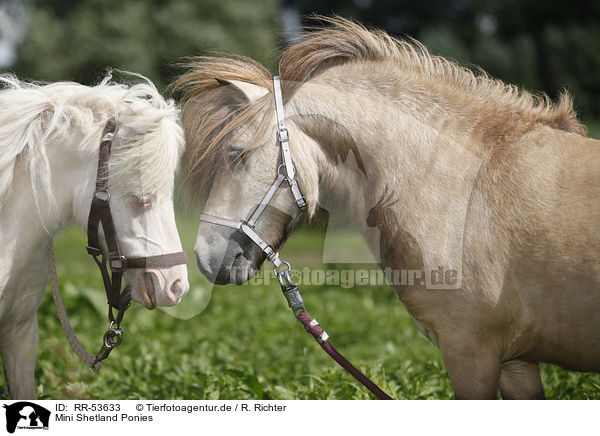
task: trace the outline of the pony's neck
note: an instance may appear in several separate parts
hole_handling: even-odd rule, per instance
[[[473,125],[445,109],[441,114],[442,103],[437,108],[417,101],[415,96],[405,99],[389,98],[381,94],[361,92],[348,86],[349,92],[327,84],[307,82],[298,89],[287,109],[293,121],[308,138],[318,146],[318,151],[311,150],[310,155],[319,169],[321,184],[319,199],[323,200],[331,194],[340,201],[349,196],[356,198],[358,193],[369,202],[379,200],[383,194],[391,189],[404,191],[403,196],[422,192],[423,182],[427,179],[456,171],[461,165],[456,156],[467,155],[480,162],[485,153],[474,135]],[[363,209],[359,215],[366,215],[369,209]],[[307,150],[298,150],[301,155]]]
[[[313,161],[320,174],[319,201],[328,209],[338,206],[344,209],[348,215],[364,232],[370,227],[378,227],[383,237],[393,237],[401,229],[409,234],[423,250],[427,246],[445,246],[441,241],[431,241],[455,233],[464,220],[469,197],[477,170],[482,160],[477,144],[471,136],[472,126],[459,127],[460,118],[455,118],[452,113],[441,113],[431,106],[420,108],[414,96],[406,99],[388,98],[382,93],[362,91],[359,87],[346,87],[351,91],[341,91],[338,86],[329,85],[321,80],[317,83],[307,82],[298,89],[289,105],[294,121],[306,138],[305,145],[317,148],[311,155],[316,157]],[[458,260],[448,260],[449,252],[439,254],[445,259],[436,262],[436,254],[423,252],[424,263],[451,264]],[[452,241],[447,242],[448,252],[462,243],[452,236]],[[384,215],[385,219],[378,221],[376,217]],[[373,249],[378,250],[377,244],[371,243]]]

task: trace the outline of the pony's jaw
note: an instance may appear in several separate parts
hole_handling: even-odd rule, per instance
[[[218,228],[202,223],[199,228],[194,249],[199,270],[211,282],[219,285],[232,284],[243,284],[254,276],[259,269],[265,258],[258,247],[244,235],[232,229]]]

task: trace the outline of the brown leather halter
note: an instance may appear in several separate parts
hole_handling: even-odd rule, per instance
[[[95,370],[100,369],[100,362],[108,356],[111,350],[121,343],[123,333],[120,326],[124,313],[131,303],[130,286],[121,291],[123,273],[128,269],[165,268],[187,263],[187,257],[185,252],[181,252],[145,257],[127,257],[121,254],[116,231],[109,204],[110,196],[108,189],[109,161],[112,143],[116,127],[116,121],[112,118],[107,121],[104,128],[100,145],[95,192],[91,203],[87,230],[88,240],[87,251],[93,258],[100,270],[108,302],[108,316],[110,325],[104,336],[103,345],[95,356],[90,354],[82,347],[68,322],[58,291],[58,282],[56,276],[55,268],[51,268],[51,276],[55,301],[57,305],[63,329],[73,349],[86,364]],[[108,267],[106,255],[101,247],[99,234],[101,224],[108,250]],[[117,311],[116,317],[112,309]]]
[[[145,257],[124,257],[120,250],[116,231],[109,204],[110,195],[108,189],[108,173],[110,152],[116,124],[114,119],[109,119],[105,125],[100,146],[95,192],[91,204],[88,220],[88,241],[87,250],[99,267],[101,272],[108,300],[110,321],[118,324],[122,321],[123,314],[130,304],[130,297],[128,287],[121,293],[121,285],[123,273],[128,269],[165,268],[187,263],[187,257],[185,252],[181,252]],[[101,223],[108,251],[108,256],[111,273],[110,278],[106,264],[106,260],[99,241],[99,227]],[[116,319],[113,315],[112,308],[118,311]]]

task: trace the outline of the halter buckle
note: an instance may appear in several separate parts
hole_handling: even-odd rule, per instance
[[[266,257],[268,261],[272,261],[273,258],[278,254],[270,244],[267,244],[262,250]]]
[[[283,127],[278,130],[277,134],[279,142],[288,142],[289,140],[289,132],[287,128]]]
[[[125,256],[113,256],[115,257],[110,257],[109,262],[110,260],[110,266],[112,271],[121,272],[125,271],[126,269],[126,260]]]
[[[104,202],[108,202],[110,199],[110,192],[106,189],[102,190],[99,190],[94,193],[94,197]]]
[[[114,137],[114,132],[110,132],[109,130],[102,138],[101,141],[103,142],[108,141],[112,141]]]

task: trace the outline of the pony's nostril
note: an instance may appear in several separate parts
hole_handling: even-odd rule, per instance
[[[173,301],[177,301],[185,292],[185,287],[180,279],[176,279],[172,284],[170,289],[172,296]]]
[[[145,306],[149,309],[153,309],[156,305],[156,290],[158,286],[158,282],[159,280],[157,274],[151,271],[146,271],[139,276],[138,288],[142,296]]]

